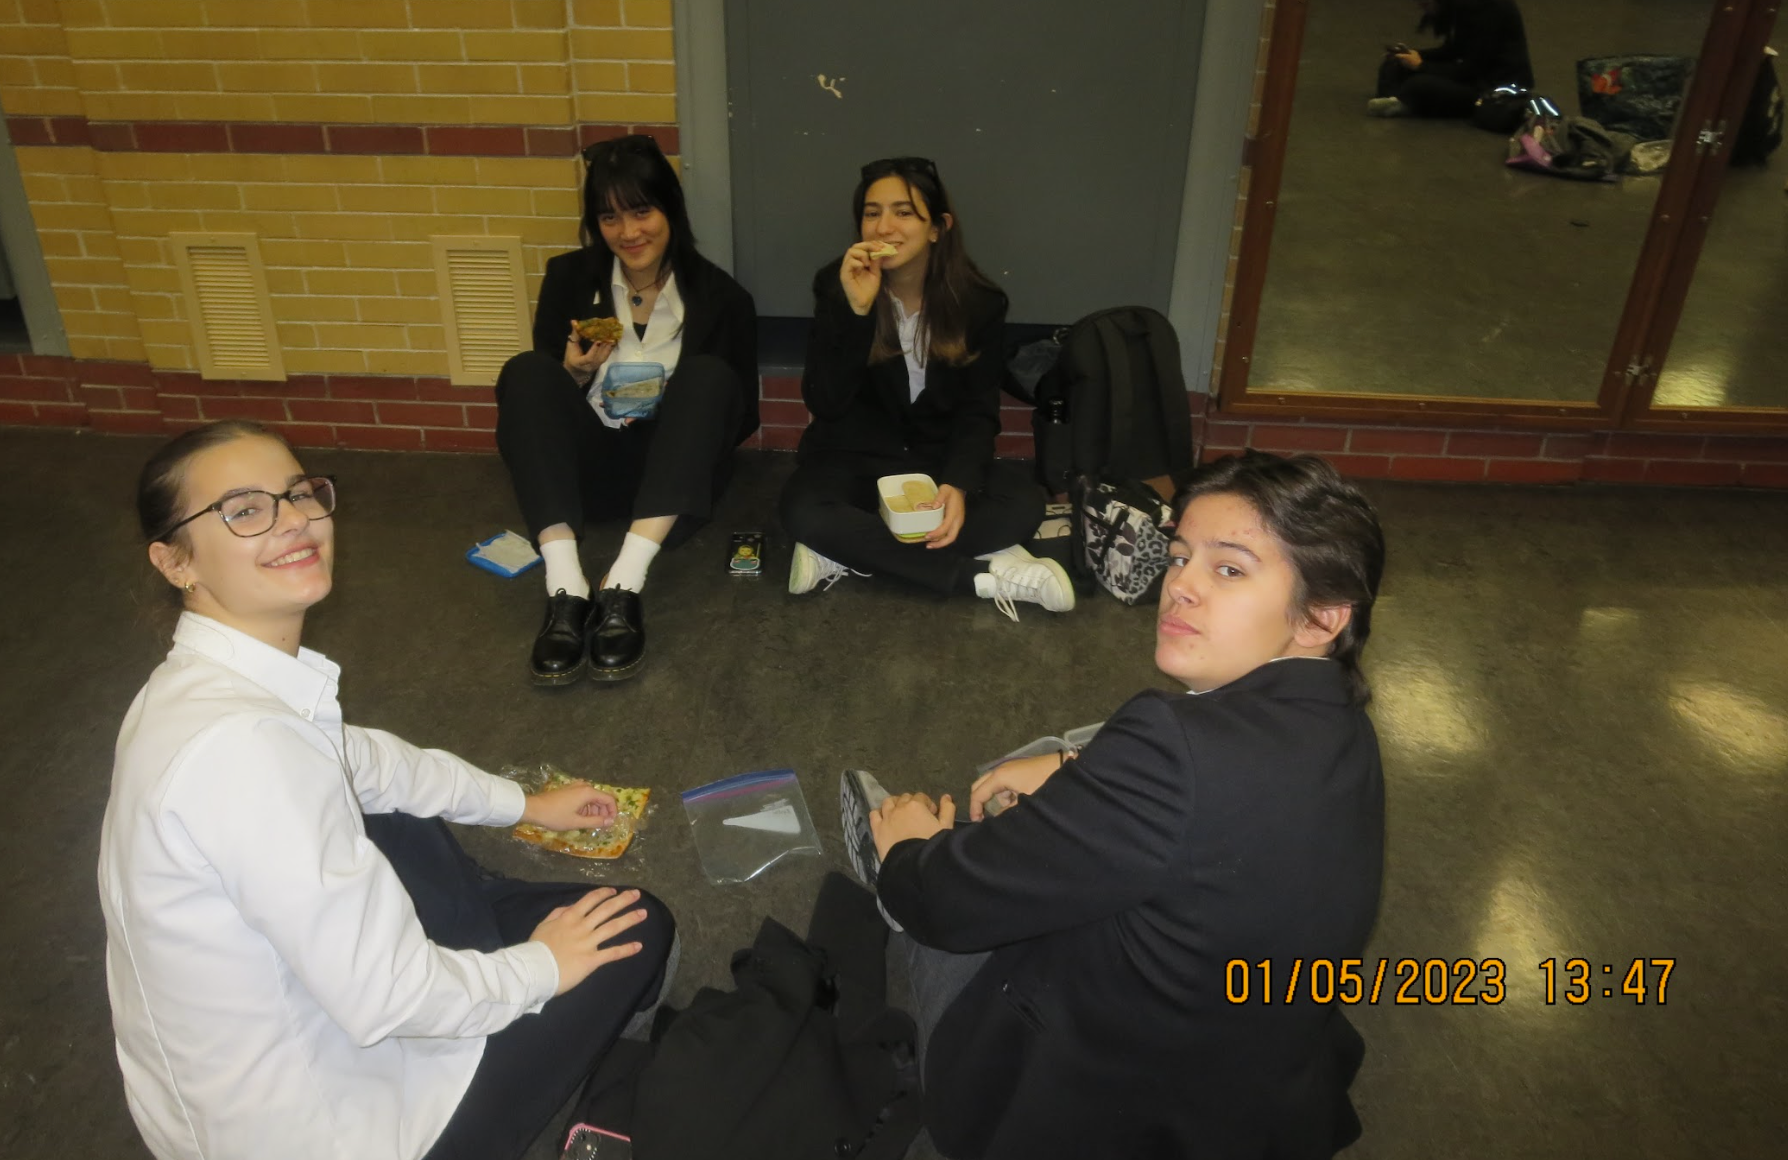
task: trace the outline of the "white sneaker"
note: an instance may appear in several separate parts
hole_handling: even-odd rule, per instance
[[[987,590],[983,595],[994,600],[996,607],[1014,621],[1018,620],[1015,602],[1037,603],[1049,611],[1064,612],[1075,608],[1076,598],[1074,588],[1064,568],[1054,560],[1033,556],[1020,545],[1015,546],[978,558],[989,563]]]
[[[800,543],[795,543],[790,566],[788,592],[795,595],[804,594],[823,584],[828,589],[840,579],[850,575],[866,577],[871,574],[854,570],[822,556]]]
[[[1411,109],[1396,97],[1370,98],[1366,106],[1367,115],[1379,117],[1398,117],[1410,115]]]

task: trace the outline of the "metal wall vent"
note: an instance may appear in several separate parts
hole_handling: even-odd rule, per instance
[[[286,376],[277,340],[257,237],[253,234],[174,234],[169,235],[181,281],[202,377],[208,379],[284,380]]]
[[[437,236],[432,238],[439,291],[443,311],[451,384],[467,386],[492,386],[506,360],[531,345],[519,237],[498,238]]]

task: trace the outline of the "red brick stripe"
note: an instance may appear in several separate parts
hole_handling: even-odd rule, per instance
[[[489,389],[457,387],[431,376],[296,375],[283,382],[209,380],[189,371],[156,370],[143,364],[0,353],[0,424],[86,428],[116,433],[169,435],[219,418],[242,417],[265,421],[301,447],[493,452],[497,409]],[[1206,411],[1202,395],[1189,399],[1203,461],[1249,447],[1288,452],[1316,448],[1343,473],[1353,477],[1509,483],[1637,483],[1788,488],[1788,436],[1618,432],[1547,432],[1395,427],[1316,421],[1254,421]],[[787,451],[795,447],[808,420],[794,376],[766,377],[760,388],[763,427],[746,446]],[[1007,403],[997,453],[1020,459],[1033,454],[1026,409]]]
[[[677,126],[597,124],[575,126],[342,124],[191,121],[89,121],[82,117],[9,116],[6,123],[15,146],[87,146],[107,152],[247,153],[561,157],[574,155],[583,145],[639,132],[653,136],[668,155],[678,152],[679,136]]]

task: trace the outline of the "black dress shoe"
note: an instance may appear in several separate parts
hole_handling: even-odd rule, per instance
[[[620,681],[636,675],[643,661],[645,642],[642,599],[640,593],[620,588],[609,588],[598,591],[587,625],[588,648],[591,678],[601,681]]]
[[[590,613],[591,601],[587,598],[571,596],[561,589],[549,597],[545,620],[532,648],[530,667],[533,682],[538,685],[561,685],[574,682],[582,675],[587,655],[584,627]]]

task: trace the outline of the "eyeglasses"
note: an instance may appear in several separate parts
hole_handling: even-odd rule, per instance
[[[172,525],[155,540],[164,541],[175,531],[209,513],[218,513],[228,531],[239,537],[250,538],[266,534],[277,525],[279,503],[284,500],[309,521],[331,517],[336,505],[336,488],[333,476],[319,475],[301,480],[285,492],[276,494],[256,489],[233,492]]]
[[[662,156],[662,151],[656,139],[647,134],[632,134],[617,138],[593,142],[582,149],[581,154],[587,165],[593,165],[600,159],[605,160],[619,153],[630,153],[649,156],[655,155]]]
[[[912,156],[886,158],[870,162],[861,167],[860,177],[866,179],[891,173],[916,173],[929,177],[933,183],[942,184],[935,163],[928,158]]]

